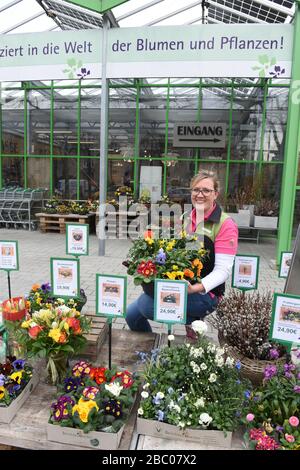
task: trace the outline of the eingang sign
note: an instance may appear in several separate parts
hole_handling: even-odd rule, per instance
[[[114,28],[107,31],[107,78],[172,77],[260,77],[290,78],[291,69],[293,38],[293,24],[244,25],[223,25],[176,26],[137,28]],[[68,31],[7,35],[1,35],[0,48],[0,81],[14,81],[17,77],[26,80],[100,78],[102,57],[102,30]]]
[[[226,127],[226,123],[203,123],[179,122],[174,124],[173,145],[175,147],[186,147],[209,148],[225,148]]]

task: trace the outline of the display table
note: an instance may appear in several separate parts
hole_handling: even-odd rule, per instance
[[[80,450],[84,448],[80,447],[47,441],[46,425],[50,415],[49,411],[51,404],[56,398],[56,387],[40,382],[23,406],[18,412],[10,424],[0,424],[0,444],[12,446],[20,448],[38,450],[69,450]],[[132,371],[141,369],[141,364],[136,364],[137,358],[135,351],[149,352],[157,345],[157,335],[150,333],[139,333],[126,330],[112,330],[112,363]],[[124,450],[130,448],[131,441],[136,419],[136,411],[139,404],[139,399],[137,399],[128,421],[127,421],[119,448]],[[108,338],[107,338],[101,349],[97,364],[102,366],[107,364],[108,358]]]
[[[41,213],[37,213],[36,216],[39,220],[39,227],[41,232],[56,231],[54,232],[65,233],[66,231],[66,223],[70,223],[89,224],[91,230],[95,225],[95,213],[90,213],[86,215],[74,214],[55,214]]]

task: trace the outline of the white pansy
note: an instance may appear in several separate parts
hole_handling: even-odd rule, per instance
[[[187,343],[185,344],[186,348],[190,348],[191,346],[191,344],[189,343]]]
[[[209,353],[217,351],[216,350],[216,346],[212,344],[209,344],[207,348],[207,350]]]
[[[204,407],[205,403],[205,398],[203,397],[199,397],[201,398],[198,398],[194,404],[195,407],[198,408]]]
[[[193,372],[197,374],[200,373],[200,367],[193,361],[191,361],[190,365],[191,365]]]
[[[217,375],[213,373],[211,373],[208,379],[208,381],[212,383],[216,381],[217,379]]]
[[[177,426],[183,428],[187,425],[182,421],[180,421]]]
[[[235,362],[233,358],[229,357],[228,356],[225,362],[225,365],[231,367],[235,366],[234,365],[234,361]]]
[[[191,421],[187,421],[187,426],[190,426],[191,425]]]
[[[200,369],[202,370],[206,370],[207,369],[207,365],[205,363],[201,363],[200,365]]]
[[[120,386],[118,383],[114,382],[116,383],[105,384],[105,389],[109,391],[111,394],[117,397],[119,396],[123,388],[123,386]]]
[[[204,321],[200,320],[196,320],[191,323],[191,326],[194,331],[200,335],[202,335],[206,332],[208,328]]]
[[[149,397],[149,393],[145,391],[144,390],[141,394],[142,398],[146,399],[147,398]]]
[[[222,367],[224,363],[224,358],[220,356],[216,356],[215,361],[215,362],[218,367]]]
[[[175,336],[171,334],[169,335],[168,336],[168,341],[173,341],[175,338]]]
[[[144,412],[143,408],[138,408],[138,413],[139,415],[143,415],[144,413]]]
[[[150,384],[148,383],[147,383],[143,385],[143,389],[145,390],[145,389],[149,388]]]
[[[225,352],[224,348],[221,348],[217,347],[216,351],[216,355],[219,356],[223,356]]]
[[[181,411],[181,408],[176,404],[171,408],[178,413],[182,412]]]
[[[195,357],[193,358],[198,358],[202,356],[204,352],[203,348],[197,348],[191,347],[190,350],[190,356]]]
[[[156,397],[159,399],[163,399],[165,396],[163,392],[157,392]]]
[[[212,417],[207,413],[201,413],[201,414],[199,418],[199,424],[207,428],[212,421]]]

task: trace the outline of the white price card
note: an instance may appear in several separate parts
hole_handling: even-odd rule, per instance
[[[287,294],[281,294],[275,293],[274,296],[272,311],[272,316],[270,332],[270,338],[285,344],[290,344],[295,343],[300,344],[300,296],[294,296]]]
[[[96,274],[96,315],[120,316],[118,317],[125,316],[126,310],[127,281],[126,276],[117,276],[101,274]]]
[[[79,261],[77,260],[61,258],[51,258],[51,279],[52,293],[54,297],[68,298],[73,297],[80,297],[80,282],[79,265]]]
[[[187,283],[183,281],[155,280],[155,288],[154,311],[154,320],[159,322],[172,323],[185,323],[186,321],[187,288]]]
[[[279,277],[286,278],[288,277],[288,275],[291,264],[293,253],[291,252],[281,252],[280,266],[279,269]]]
[[[18,270],[19,268],[18,253],[18,245],[17,241],[10,241],[0,240],[0,269],[9,271],[12,270]]]
[[[66,254],[71,255],[79,256],[88,255],[89,249],[89,224],[66,224]]]
[[[242,290],[255,289],[257,288],[258,281],[259,263],[259,256],[243,255],[236,255],[233,269],[232,280],[232,287],[238,288]]]

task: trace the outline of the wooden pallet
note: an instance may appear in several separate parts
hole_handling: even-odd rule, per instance
[[[46,232],[53,231],[61,233],[66,233],[66,223],[71,223],[88,224],[93,227],[94,217],[95,219],[95,214],[80,215],[78,214],[57,214],[37,213],[36,215],[39,219],[39,225],[40,231],[44,233]]]
[[[97,316],[93,313],[90,312],[85,314],[88,317],[92,319],[91,328],[89,333],[84,336],[88,339],[87,345],[84,351],[80,353],[80,357],[83,357],[89,359],[94,362],[96,361],[101,348],[107,336],[108,330],[108,323],[106,317]]]

